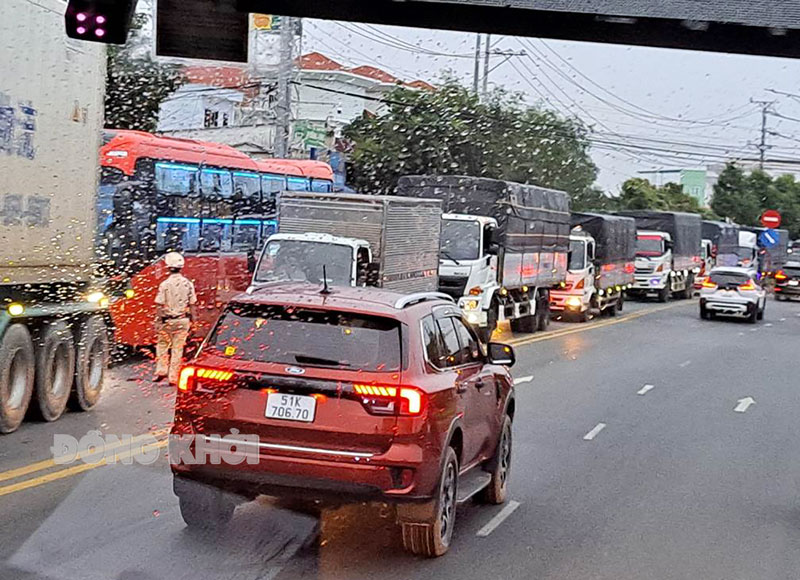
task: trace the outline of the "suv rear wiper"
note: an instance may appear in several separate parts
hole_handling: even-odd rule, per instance
[[[305,364],[327,366],[346,366],[347,363],[333,359],[329,359],[298,354],[293,355],[298,364]]]

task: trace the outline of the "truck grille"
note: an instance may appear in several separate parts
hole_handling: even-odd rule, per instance
[[[439,276],[439,290],[455,298],[463,296],[465,291],[468,280],[468,277],[456,276]]]
[[[644,267],[636,267],[635,270],[635,274],[641,275],[644,274],[650,274],[654,271],[652,266],[646,266]]]

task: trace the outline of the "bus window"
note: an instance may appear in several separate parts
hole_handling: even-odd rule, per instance
[[[196,191],[196,181],[198,168],[194,166],[168,163],[155,163],[156,175],[156,185],[159,193],[163,195],[173,195],[186,196]]]
[[[290,191],[310,191],[310,180],[307,178],[291,177],[287,177],[287,189]]]
[[[234,199],[241,200],[249,200],[255,202],[259,201],[261,190],[260,179],[258,174],[238,172],[233,172],[233,185]]]
[[[201,192],[204,197],[215,197],[230,198],[233,194],[233,182],[231,174],[229,171],[214,169],[201,169]]]
[[[266,220],[262,222],[262,240],[265,242],[267,238],[273,234],[277,232],[277,222],[274,220]]]
[[[199,239],[200,220],[195,218],[158,218],[156,232],[156,249],[161,253],[173,250],[188,252],[197,251]]]
[[[232,251],[237,252],[246,252],[252,250],[257,250],[259,247],[261,222],[257,220],[244,220],[234,223],[233,227],[232,242]]]
[[[328,180],[314,179],[311,182],[311,191],[318,192],[332,192],[332,182]]]
[[[229,220],[224,220],[211,219],[202,221],[199,251],[204,252],[230,251],[231,247],[231,226]]]

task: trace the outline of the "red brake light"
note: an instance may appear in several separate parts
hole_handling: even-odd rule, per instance
[[[585,279],[582,278],[575,286],[574,288],[577,289],[583,289],[585,284]]]
[[[362,396],[362,402],[370,413],[374,414],[389,415],[397,414],[407,416],[421,415],[424,407],[425,397],[423,392],[413,387],[399,387],[376,385],[354,384],[353,388],[356,393]]]
[[[788,277],[782,269],[775,274],[775,279],[778,281],[782,281],[787,279]]]
[[[752,280],[749,280],[749,281],[743,284],[739,285],[738,289],[743,290],[754,290],[757,288]]]
[[[186,366],[180,372],[178,384],[178,390],[188,392],[193,390],[197,379],[204,379],[202,380],[222,383],[230,381],[235,374],[231,371],[201,367]]]
[[[711,281],[710,279],[707,279],[703,281],[702,286],[704,288],[708,288],[713,289],[717,288],[717,284]]]

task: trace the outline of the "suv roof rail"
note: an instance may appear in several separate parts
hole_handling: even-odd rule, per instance
[[[406,295],[400,298],[395,302],[394,307],[396,309],[402,309],[408,306],[422,302],[432,300],[444,300],[455,304],[455,300],[449,295],[439,292],[419,292]]]

